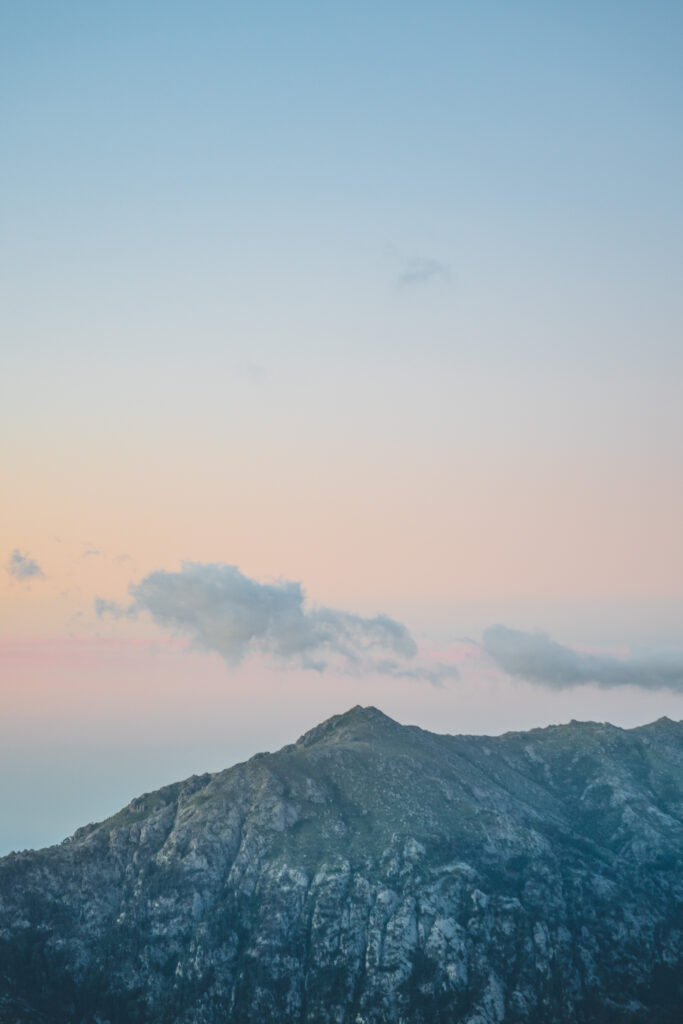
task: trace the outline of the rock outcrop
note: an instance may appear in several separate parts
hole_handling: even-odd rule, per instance
[[[139,798],[106,822],[87,826],[57,847],[13,854],[0,861],[0,1021],[4,1024],[238,1024],[385,1024],[523,1024],[679,1024],[683,1017],[683,724],[664,719],[631,731],[604,724],[577,723],[496,737],[442,736],[399,725],[374,708],[355,708],[318,726],[294,744],[213,775],[195,777]]]

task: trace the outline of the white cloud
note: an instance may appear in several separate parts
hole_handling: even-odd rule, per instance
[[[133,603],[127,606],[99,598],[95,601],[96,613],[119,618],[145,612],[160,626],[174,633],[187,636],[196,647],[217,652],[231,665],[238,665],[251,650],[265,653],[286,664],[322,671],[333,669],[355,674],[379,673],[399,678],[415,678],[436,684],[458,675],[455,665],[420,663],[416,642],[404,625],[383,614],[368,617],[325,607],[308,607],[301,583],[288,581],[265,584],[246,577],[236,566],[220,564],[184,563],[180,572],[155,571],[129,588]]]
[[[497,623],[484,631],[483,648],[499,667],[509,674],[555,689],[561,689],[578,685],[593,684],[603,688],[633,685],[652,690],[661,688],[683,693],[683,651],[651,651],[642,655],[621,659],[608,655],[596,655],[580,652],[556,643],[545,634],[515,631]]]

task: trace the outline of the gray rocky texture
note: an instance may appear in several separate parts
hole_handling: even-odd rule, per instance
[[[494,1024],[498,1022],[679,1024],[683,1019],[683,724],[664,719],[632,731],[594,723],[577,723],[496,737],[442,736],[398,724],[374,709],[357,707],[318,726],[292,745],[213,775],[198,776],[141,797],[104,823],[86,826],[58,847],[12,854],[0,861],[0,1021],[58,1024],[216,1024],[220,1022],[339,1024]]]

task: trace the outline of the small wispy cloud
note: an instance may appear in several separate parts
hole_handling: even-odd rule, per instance
[[[665,689],[683,693],[683,651],[669,650],[657,650],[622,659],[609,655],[598,655],[581,652],[556,643],[546,633],[517,631],[498,624],[485,629],[483,636],[483,649],[504,672],[553,689],[592,684],[604,688],[633,685],[650,690]]]
[[[138,613],[133,605],[126,606],[111,600],[100,598],[94,598],[94,605],[96,613],[99,617],[109,616],[117,620],[128,618],[135,618]]]
[[[24,554],[17,549],[14,549],[6,564],[6,569],[10,576],[20,581],[26,581],[34,579],[44,578],[45,574],[37,562],[26,554]]]
[[[237,366],[237,370],[240,375],[255,384],[263,382],[268,376],[266,368],[261,364],[248,359],[240,362]]]
[[[327,607],[307,606],[305,593],[300,583],[289,581],[261,583],[244,575],[235,565],[184,562],[180,572],[155,571],[128,588],[133,601],[126,605],[100,598],[95,601],[96,614],[121,619],[147,612],[158,625],[174,633],[187,636],[195,647],[219,653],[229,665],[237,665],[251,652],[266,653],[282,664],[323,672],[330,669],[355,675],[377,673],[394,677],[421,680],[437,685],[458,675],[455,664],[425,663],[419,659],[417,643],[403,624],[383,614],[367,617]]]
[[[412,258],[403,260],[403,266],[397,278],[397,285],[401,288],[424,285],[434,281],[446,282],[450,280],[450,271],[447,265],[434,258]]]

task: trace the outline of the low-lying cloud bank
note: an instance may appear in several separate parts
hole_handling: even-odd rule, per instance
[[[22,581],[33,579],[43,578],[45,574],[36,561],[31,558],[26,554],[22,554],[18,549],[14,549],[6,564],[6,569],[9,574],[16,579]]]
[[[555,642],[543,633],[530,633],[513,630],[499,624],[486,629],[483,636],[483,649],[501,669],[510,675],[520,677],[530,682],[556,689],[562,689],[578,685],[592,684],[604,688],[632,685],[651,690],[662,689],[683,692],[683,652],[675,651],[654,652],[621,660],[609,655],[594,655],[576,651]]]
[[[237,665],[252,651],[269,654],[287,665],[322,671],[333,669],[354,674],[378,673],[398,678],[412,678],[438,685],[459,675],[455,665],[440,663],[420,663],[416,642],[403,624],[385,615],[366,617],[326,607],[306,607],[305,593],[300,583],[288,581],[264,584],[249,578],[232,565],[193,563],[184,563],[180,572],[155,571],[129,587],[132,603],[126,606],[99,597],[94,603],[98,616],[110,615],[116,618],[133,617],[146,611],[159,626],[177,634],[187,636],[196,648],[219,653],[229,665]]]

